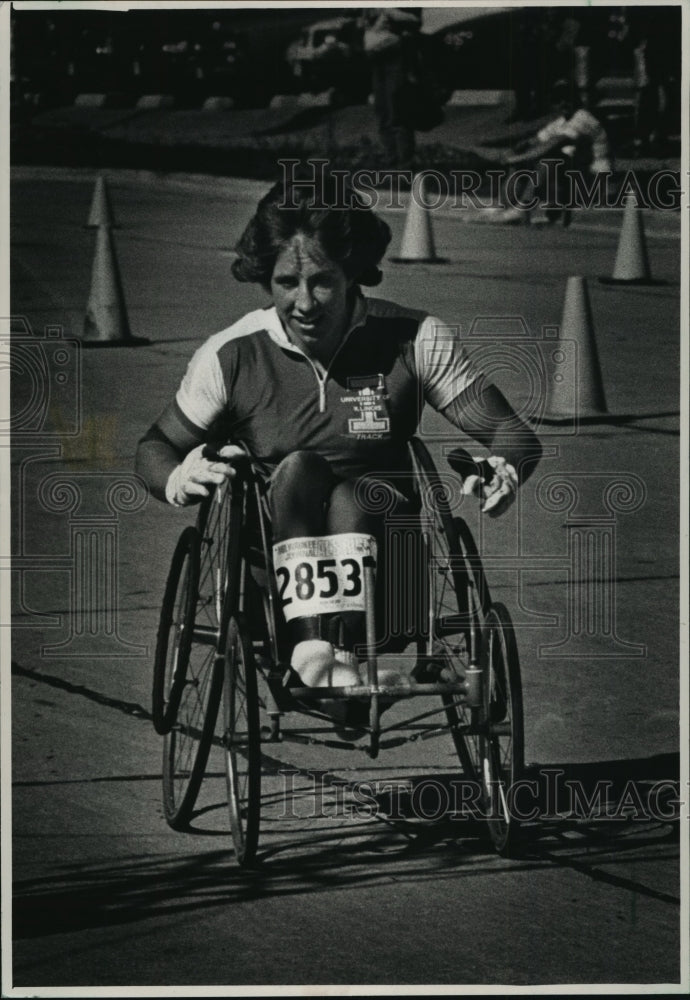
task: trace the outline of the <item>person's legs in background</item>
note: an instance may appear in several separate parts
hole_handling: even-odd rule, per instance
[[[396,151],[395,136],[392,124],[392,110],[389,97],[389,87],[386,66],[378,61],[372,64],[372,79],[374,99],[374,106],[378,124],[379,134],[384,151],[386,162],[392,164],[396,158]]]
[[[390,57],[382,57],[373,64],[372,77],[375,107],[381,141],[384,149],[387,165],[401,170],[412,169],[415,149],[415,139],[414,132],[406,122],[407,110],[405,103],[405,91],[406,79],[403,62],[400,56],[394,55]]]

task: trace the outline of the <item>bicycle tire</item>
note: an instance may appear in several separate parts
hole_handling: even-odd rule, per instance
[[[214,734],[222,692],[224,673],[223,667],[227,626],[237,598],[228,599],[231,586],[236,590],[244,498],[244,479],[238,478],[215,488],[201,504],[196,527],[200,541],[200,560],[192,641],[185,682],[175,724],[164,738],[163,755],[163,801],[166,820],[173,829],[185,829],[189,824],[202,782]]]
[[[490,592],[477,546],[472,533],[466,521],[460,517],[454,517],[453,521],[460,543],[464,549],[466,562],[477,596],[477,603],[483,617],[487,615],[492,603]]]
[[[520,836],[520,821],[514,810],[513,791],[524,770],[524,724],[520,664],[513,626],[508,612],[504,605],[496,603],[491,608],[484,625],[483,649],[484,695],[482,749],[482,793],[490,838],[498,853],[507,856],[513,852]]]
[[[159,735],[167,735],[176,720],[186,676],[187,668],[191,649],[199,571],[200,548],[199,535],[195,527],[190,526],[183,531],[178,540],[172,559],[166,583],[159,621],[154,661],[152,696],[152,719],[154,728]]]
[[[261,797],[261,749],[259,701],[256,666],[250,637],[244,620],[238,615],[231,619],[228,630],[225,661],[225,677],[223,697],[224,713],[223,745],[225,750],[226,778],[231,831],[237,863],[248,868],[255,860],[259,836]]]
[[[476,582],[478,574],[483,575],[476,546],[470,554],[466,545],[467,529],[462,535],[458,527],[459,519],[453,517],[445,486],[425,445],[415,437],[411,443],[421,487],[422,509],[428,529],[428,556],[436,570],[440,585],[433,588],[435,634],[431,656],[443,664],[441,678],[449,681],[463,680],[469,667],[477,665],[481,647],[481,630],[482,620],[481,593]],[[481,737],[476,724],[476,713],[461,695],[446,694],[441,696],[451,737],[465,777],[475,783],[479,783],[481,766]]]

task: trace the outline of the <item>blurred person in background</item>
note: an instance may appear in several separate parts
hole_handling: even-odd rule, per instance
[[[362,15],[364,26],[364,49],[370,64],[375,108],[380,134],[388,165],[401,170],[412,168],[415,147],[415,134],[410,119],[406,96],[410,74],[415,72],[422,17],[421,8],[386,8],[366,8]]]
[[[561,217],[564,226],[569,225],[572,217],[570,208],[565,202],[565,192],[548,184],[546,160],[560,160],[564,170],[571,172],[578,171],[591,178],[601,173],[609,173],[613,170],[607,132],[599,120],[591,111],[584,107],[573,83],[559,80],[553,89],[552,106],[554,117],[534,134],[517,144],[514,151],[504,156],[502,162],[507,166],[531,169],[537,173],[536,184],[526,177],[517,194],[521,203],[527,205],[535,196],[540,199],[554,194],[553,203],[544,205],[547,221],[554,223]],[[498,221],[530,221],[531,211],[515,206],[509,206]]]

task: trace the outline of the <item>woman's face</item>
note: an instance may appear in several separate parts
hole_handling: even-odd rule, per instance
[[[350,308],[348,293],[353,283],[346,276],[340,264],[329,259],[315,238],[298,233],[282,249],[276,261],[270,283],[270,289],[273,301],[284,328],[293,342],[307,354],[327,365],[343,338],[348,324]]]

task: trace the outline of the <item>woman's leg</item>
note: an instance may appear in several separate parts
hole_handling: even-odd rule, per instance
[[[274,543],[301,537],[315,537],[332,533],[328,525],[327,508],[337,481],[326,459],[314,452],[300,451],[287,456],[272,474],[268,497]],[[336,658],[328,624],[333,615],[312,615],[292,619],[287,625],[289,639],[292,647],[291,665],[307,686],[348,685],[361,683],[356,663],[352,658]]]
[[[268,497],[272,528],[273,542],[279,542],[290,538],[325,534],[326,525],[326,507],[337,481],[326,459],[314,452],[300,451],[289,455],[278,465],[271,477]]]
[[[391,484],[372,476],[338,482],[326,460],[314,452],[296,452],[287,457],[276,469],[272,477],[268,497],[274,543],[294,538],[357,532],[372,535],[377,541],[378,567],[376,593],[376,613],[379,637],[387,637],[388,623],[387,607],[389,582],[384,568],[388,565],[387,536],[389,514],[413,516],[416,511],[415,505]],[[356,645],[365,641],[364,612],[344,612],[338,615],[328,614],[297,618],[288,623],[288,632],[293,649],[291,663],[306,685],[357,684],[359,679],[355,661],[346,652],[334,654],[334,645],[350,653]]]
[[[418,511],[418,505],[389,483],[372,475],[339,483],[333,490],[326,516],[326,529],[328,534],[359,532],[372,535],[377,542],[377,566],[375,606],[377,641],[393,648],[407,643],[402,634],[405,630],[405,621],[399,636],[393,634],[406,616],[402,612],[401,581],[396,578],[395,556],[390,545],[390,515],[396,516],[398,533],[408,533]],[[332,641],[351,649],[364,643],[366,638],[364,612],[345,612],[333,617],[331,624]],[[393,672],[386,678],[390,684],[395,682],[398,672]],[[409,525],[404,524],[406,517],[410,519]]]

